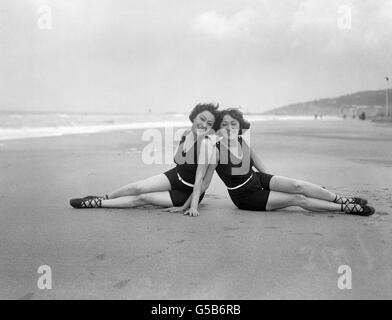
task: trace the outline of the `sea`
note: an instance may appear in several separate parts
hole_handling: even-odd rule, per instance
[[[121,130],[174,127],[188,127],[190,123],[187,114],[175,113],[164,113],[160,114],[154,113],[114,114],[68,113],[38,112],[22,112],[0,111],[0,141],[44,137],[51,137],[67,135],[88,134]],[[279,121],[302,120],[314,120],[314,116],[296,116],[266,115],[250,114],[245,116],[250,122],[261,121]],[[329,117],[325,116],[322,120],[335,120],[340,119],[337,117]]]

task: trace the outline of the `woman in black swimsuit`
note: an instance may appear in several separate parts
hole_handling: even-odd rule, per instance
[[[128,208],[146,205],[155,205],[164,207],[179,206],[183,205],[193,192],[196,195],[193,207],[197,209],[187,211],[190,216],[198,215],[197,208],[198,201],[201,201],[204,195],[200,190],[202,181],[208,167],[208,159],[204,159],[211,154],[214,147],[207,135],[211,133],[218,114],[218,106],[211,104],[199,104],[192,111],[189,116],[192,123],[191,129],[186,130],[182,137],[174,159],[177,166],[166,172],[141,181],[134,182],[124,186],[116,190],[104,197],[90,196],[83,198],[79,198],[70,200],[70,205],[75,208]]]
[[[329,211],[338,211],[353,214],[368,216],[375,212],[374,208],[366,205],[367,201],[360,198],[341,197],[317,185],[304,181],[265,173],[264,166],[259,158],[241,137],[242,131],[250,128],[250,124],[243,118],[243,114],[237,109],[226,109],[221,112],[217,124],[220,128],[218,134],[222,136],[221,140],[216,144],[217,148],[216,153],[217,160],[215,164],[210,164],[202,184],[202,192],[208,188],[215,169],[219,176],[226,186],[233,202],[239,209],[257,211],[268,211],[280,209],[292,206],[298,206],[310,211],[322,212]],[[188,203],[179,209],[167,209],[171,211],[184,210]]]

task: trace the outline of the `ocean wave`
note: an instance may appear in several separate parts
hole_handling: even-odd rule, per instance
[[[123,130],[174,127],[188,127],[190,124],[186,116],[182,115],[180,120],[179,115],[163,116],[156,115],[147,117],[149,121],[143,121],[146,117],[131,117],[127,116],[123,117],[117,115],[113,116],[91,115],[85,116],[79,115],[75,116],[66,114],[46,115],[39,114],[39,118],[45,117],[44,120],[37,121],[37,115],[28,114],[25,118],[21,115],[16,119],[24,121],[10,123],[9,121],[0,121],[0,140],[8,140],[62,136],[67,135],[88,134]],[[287,116],[265,115],[244,115],[250,122],[263,121],[315,120],[313,116]],[[323,120],[336,120],[341,118],[335,117],[323,117]],[[163,120],[154,120],[162,117],[167,118]],[[59,117],[62,121],[56,121]],[[96,117],[100,117],[98,121]]]
[[[164,122],[145,122],[122,124],[95,125],[81,126],[70,126],[48,127],[6,128],[0,128],[0,141],[8,140],[23,139],[45,137],[51,137],[68,135],[85,134],[116,131],[134,129],[160,128],[171,127],[185,127],[189,126],[189,121],[166,121]]]

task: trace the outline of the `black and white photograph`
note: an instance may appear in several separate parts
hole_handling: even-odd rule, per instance
[[[0,300],[147,300],[155,302],[146,312],[151,316],[241,315],[241,301],[289,300],[392,300],[392,0],[137,0],[1,0],[0,5]],[[211,301],[193,308],[185,307],[187,301]]]

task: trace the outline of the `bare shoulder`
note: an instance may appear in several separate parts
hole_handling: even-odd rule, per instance
[[[191,129],[187,128],[189,129],[187,129],[183,132],[182,136],[188,136],[189,134],[190,132],[191,134]]]

